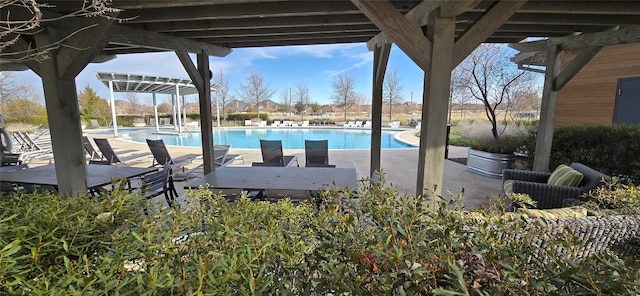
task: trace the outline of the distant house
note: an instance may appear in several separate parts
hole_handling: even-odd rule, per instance
[[[249,106],[246,102],[239,100],[235,99],[228,101],[224,108],[225,112],[233,112],[237,113],[246,111],[248,106]]]
[[[603,47],[558,93],[555,122],[556,125],[578,124],[640,124],[640,72],[640,43]],[[527,53],[520,53],[512,60],[519,64],[527,64]],[[539,61],[531,63],[535,65],[544,66],[544,53],[536,53]],[[565,65],[572,59],[571,54],[562,60]]]

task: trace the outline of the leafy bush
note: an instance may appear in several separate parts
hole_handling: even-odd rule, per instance
[[[561,164],[568,164],[574,162],[578,162],[611,176],[617,176],[624,182],[636,183],[640,182],[640,143],[640,126],[620,125],[576,125],[572,126],[562,126],[555,128],[550,157],[550,167],[554,168]],[[527,151],[535,157],[535,141],[536,131],[532,128],[527,143]],[[528,162],[533,163],[533,157],[529,157]]]
[[[587,258],[560,256],[557,250],[574,248],[582,243],[569,234],[549,237],[542,228],[530,227],[535,223],[518,216],[455,210],[459,196],[453,204],[434,197],[401,195],[390,187],[364,185],[359,192],[332,190],[320,192],[320,206],[310,203],[294,206],[286,200],[278,203],[253,202],[244,197],[231,204],[212,192],[204,189],[189,192],[186,206],[173,210],[146,203],[141,197],[118,192],[100,198],[66,197],[44,194],[2,196],[0,200],[0,294],[177,295],[252,295],[433,294],[447,295],[598,294],[636,294],[640,292],[640,270],[638,262],[623,260],[609,253]],[[548,239],[546,249],[532,247],[521,238]],[[142,214],[145,207],[149,208],[149,215]]]
[[[586,206],[595,210],[608,209],[615,209],[617,213],[621,213],[635,215],[640,215],[640,187],[632,184],[622,184],[614,180],[614,181],[607,185],[593,190],[586,194],[585,198],[589,201]]]
[[[490,137],[471,138],[471,148],[478,150],[494,153],[511,154],[523,151],[526,139],[526,134],[511,134],[502,136],[497,140]]]
[[[227,114],[226,120],[230,120],[241,121],[254,119],[255,118],[259,118],[262,120],[268,121],[270,116],[266,113],[260,113],[259,115],[255,113],[233,113],[231,114]]]

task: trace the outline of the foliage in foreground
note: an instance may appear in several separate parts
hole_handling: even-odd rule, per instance
[[[455,205],[426,198],[401,195],[388,186],[362,187],[361,193],[330,191],[322,193],[323,202],[320,208],[312,204],[293,205],[285,201],[279,203],[253,202],[243,199],[231,204],[206,189],[190,192],[190,202],[199,206],[173,210],[149,204],[148,216],[141,210],[147,205],[139,196],[117,193],[99,198],[65,198],[48,194],[1,196],[0,206],[0,294],[65,295],[119,294],[124,295],[257,295],[396,294],[486,295],[561,294],[639,294],[640,271],[638,262],[608,253],[588,258],[560,257],[555,254],[555,246],[571,247],[580,243],[570,235],[549,239],[548,251],[541,253],[514,237],[543,237],[545,233],[532,233],[527,226],[533,222],[516,215],[499,215],[451,210]]]

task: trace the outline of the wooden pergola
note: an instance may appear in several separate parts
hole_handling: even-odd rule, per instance
[[[371,172],[380,167],[382,89],[391,43],[395,44],[424,71],[423,109],[416,193],[421,194],[436,187],[436,194],[440,193],[443,174],[450,78],[452,70],[481,43],[518,43],[529,37],[543,37],[552,39],[515,47],[521,51],[546,50],[548,61],[538,141],[536,149],[536,169],[547,169],[552,134],[556,92],[589,58],[599,45],[639,42],[640,1],[454,0],[397,1],[393,0],[366,0],[302,1],[280,0],[185,0],[113,1],[112,6],[121,10],[111,13],[111,18],[96,18],[60,17],[79,9],[82,1],[47,0],[50,7],[42,8],[44,17],[55,21],[44,22],[31,35],[5,36],[3,40],[18,39],[10,48],[3,49],[4,57],[15,60],[53,44],[63,44],[43,53],[49,58],[40,62],[28,60],[20,61],[42,77],[60,191],[64,194],[86,193],[85,169],[75,77],[89,62],[108,59],[119,54],[167,51],[174,51],[199,92],[202,135],[204,161],[205,174],[213,170],[213,158],[210,83],[209,56],[223,57],[229,54],[232,48],[365,42],[374,55],[372,99],[373,111],[372,121]],[[8,6],[1,9],[2,22],[7,15],[13,20],[29,19],[33,14],[29,10]],[[561,53],[566,48],[584,48],[583,53],[562,69]],[[190,59],[189,53],[198,55],[196,64]]]

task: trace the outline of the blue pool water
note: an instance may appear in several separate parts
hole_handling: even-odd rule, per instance
[[[239,129],[234,128],[228,129],[214,129],[214,144],[225,144],[235,148],[260,148],[259,139],[282,140],[284,149],[304,149],[304,140],[328,140],[329,149],[370,149],[371,130],[351,129],[301,128],[283,128],[263,129],[259,128]],[[191,132],[179,134],[170,134],[156,133],[152,130],[133,130],[122,134],[133,141],[146,143],[146,139],[162,139],[166,145],[201,147],[201,133]],[[394,135],[399,131],[387,131],[383,130],[381,148],[408,148],[413,146],[394,140]]]

